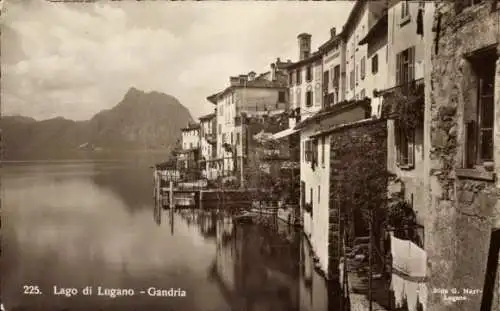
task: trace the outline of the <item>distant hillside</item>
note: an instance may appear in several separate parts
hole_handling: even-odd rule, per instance
[[[62,159],[101,156],[107,157],[124,152],[165,151],[175,144],[180,137],[180,129],[193,120],[190,113],[177,99],[170,95],[154,92],[146,93],[132,87],[114,108],[99,112],[88,121],[74,121],[65,119],[61,117],[40,121],[31,118],[18,116],[5,116],[0,119],[0,127],[3,132],[3,142],[4,146],[3,159],[8,160],[41,159]]]

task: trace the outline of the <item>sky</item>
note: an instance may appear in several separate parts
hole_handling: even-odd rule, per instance
[[[276,59],[297,61],[298,55],[297,34],[304,32],[311,34],[313,51],[330,37],[330,28],[335,27],[340,31],[353,5],[347,1],[264,1],[205,1],[201,2],[127,1],[101,1],[93,3],[70,3],[35,0],[6,0],[3,6],[1,20],[2,114],[28,116],[39,120],[62,116],[74,120],[85,120],[104,109],[109,109],[118,104],[128,89],[133,86],[146,92],[157,91],[172,95],[188,108],[194,118],[213,112],[214,107],[205,98],[225,88],[229,82],[229,77],[250,72],[265,72]]]

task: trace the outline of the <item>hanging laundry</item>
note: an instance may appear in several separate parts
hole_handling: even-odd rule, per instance
[[[423,9],[421,8],[419,8],[417,18],[417,34],[423,36]]]

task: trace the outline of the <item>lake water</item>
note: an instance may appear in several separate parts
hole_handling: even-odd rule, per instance
[[[250,311],[337,310],[338,303],[323,279],[313,271],[307,243],[299,233],[279,222],[275,228],[263,228],[251,225],[232,225],[230,216],[223,212],[186,210],[173,212],[154,208],[152,172],[147,165],[137,163],[75,163],[30,163],[4,164],[2,168],[2,216],[1,299],[6,310],[123,310]],[[112,297],[110,289],[121,289],[121,294],[135,295]],[[92,293],[83,294],[85,287],[92,288]]]

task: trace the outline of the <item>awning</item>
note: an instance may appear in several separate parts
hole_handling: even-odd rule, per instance
[[[298,129],[289,128],[289,129],[284,130],[273,134],[272,138],[277,140],[291,135],[299,131]]]

